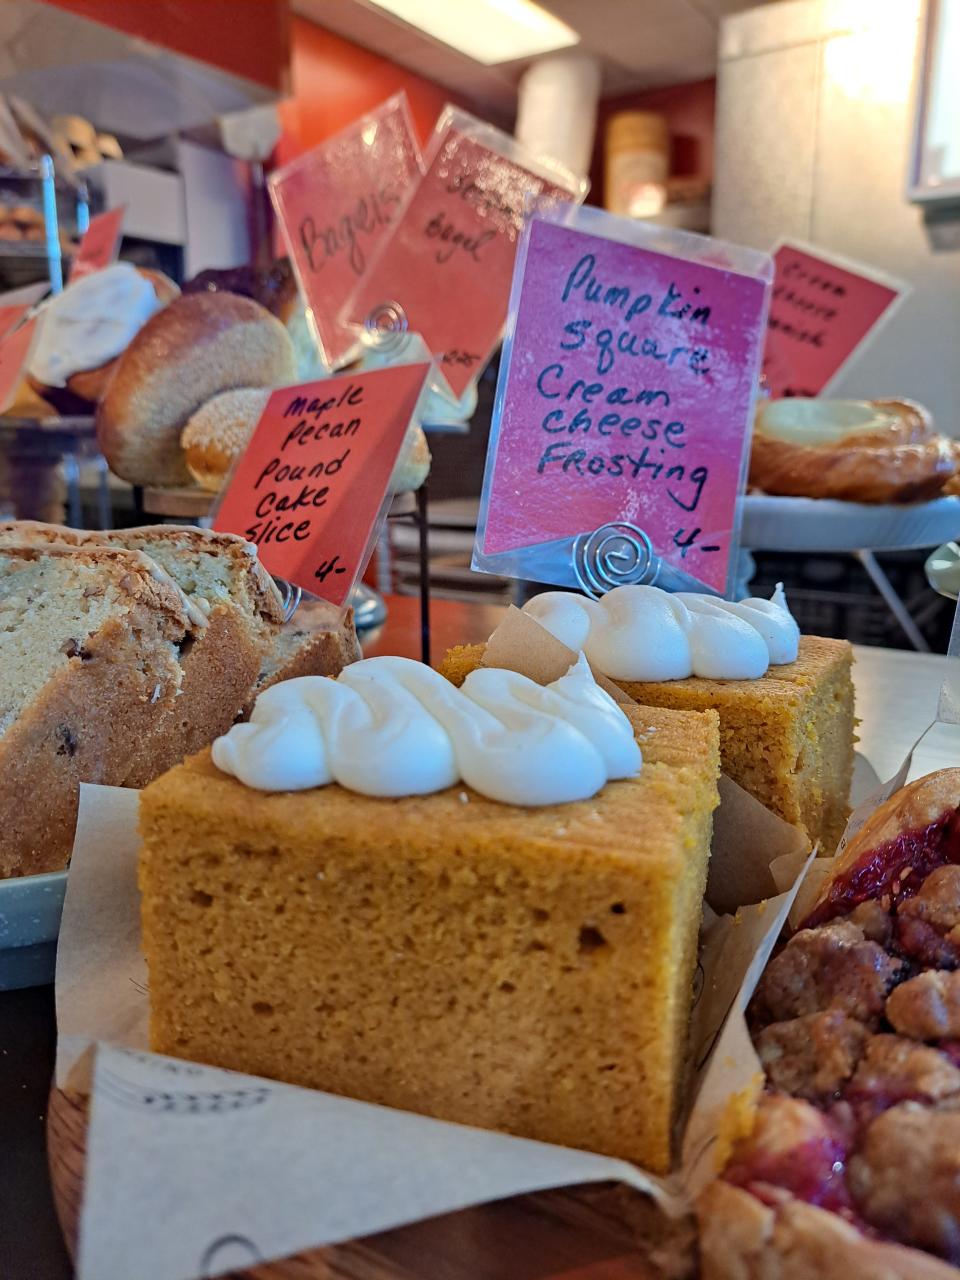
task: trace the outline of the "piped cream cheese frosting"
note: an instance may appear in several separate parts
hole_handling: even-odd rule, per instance
[[[123,352],[141,327],[161,306],[152,284],[129,263],[118,262],[82,278],[45,303],[40,312],[40,333],[29,364],[29,372],[38,381],[48,386],[63,386],[74,373],[98,368]]]
[[[598,686],[582,653],[563,676],[545,687],[513,671],[481,668],[471,673],[459,690],[426,665],[398,657],[376,657],[350,665],[336,678],[301,677],[274,685],[258,697],[249,722],[236,725],[212,744],[213,764],[249,787],[264,791],[294,791],[334,784],[368,796],[393,797],[428,794],[462,783],[493,800],[520,806],[552,805],[590,798],[609,781],[635,776],[642,764],[641,753],[628,718],[607,692]]]
[[[754,598],[735,603],[700,593],[670,593],[652,586],[627,585],[615,588],[597,601],[567,592],[546,592],[531,599],[522,610],[568,647],[584,653],[594,668],[614,680],[654,682],[698,676],[715,679],[757,679],[771,666],[794,662],[799,652],[799,627],[789,611],[781,583],[770,601]]]

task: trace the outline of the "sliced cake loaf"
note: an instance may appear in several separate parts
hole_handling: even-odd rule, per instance
[[[80,547],[103,545],[124,547],[144,552],[177,583],[193,606],[200,610],[208,624],[182,654],[183,676],[179,699],[131,755],[123,785],[141,787],[227,730],[250,698],[266,654],[284,617],[280,596],[270,576],[258,560],[255,547],[240,537],[189,526],[162,525],[111,531],[78,531],[30,522],[13,522],[0,526],[0,547],[7,540],[46,542],[61,541]]]
[[[348,665],[362,657],[351,609],[346,610],[341,620],[339,609],[327,602],[318,600],[301,603],[293,618],[282,626],[274,638],[263,661],[257,682],[244,709],[244,717],[249,716],[257,696],[267,688],[282,681],[308,675],[336,676]]]
[[[177,586],[146,556],[126,549],[6,545],[0,548],[0,878],[64,868],[72,850],[80,781],[122,784],[133,752],[174,705],[181,683],[180,648],[201,627]]]

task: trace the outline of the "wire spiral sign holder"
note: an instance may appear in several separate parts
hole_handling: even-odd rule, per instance
[[[578,583],[587,595],[598,598],[617,586],[642,584],[651,585],[656,581],[661,567],[660,558],[655,554],[651,540],[645,532],[630,523],[612,522],[599,527],[591,533],[578,535],[573,544],[573,566]]]
[[[717,594],[690,575],[673,567],[657,554],[648,533],[631,523],[618,521],[603,524],[592,532],[576,536],[570,545],[572,568],[577,584],[588,596],[597,599],[616,587],[627,585],[657,586],[670,591],[693,591]]]
[[[394,301],[385,301],[372,309],[364,319],[362,338],[365,344],[376,349],[380,354],[387,355],[402,350],[408,341],[409,325],[405,311],[399,303]]]
[[[287,622],[293,617],[302,599],[302,590],[299,585],[292,584],[284,579],[275,577],[274,581],[280,593],[283,613],[283,621]]]

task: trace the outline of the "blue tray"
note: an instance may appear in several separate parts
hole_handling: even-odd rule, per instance
[[[66,883],[67,871],[0,880],[0,991],[10,990],[52,983],[54,979],[56,947]]]

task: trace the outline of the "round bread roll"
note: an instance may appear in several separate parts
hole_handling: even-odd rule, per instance
[[[243,451],[272,393],[270,388],[244,387],[216,394],[191,416],[180,438],[187,467],[194,480],[203,488],[211,492],[219,491],[234,461]]]
[[[241,387],[270,387],[292,383],[296,375],[293,348],[284,326],[257,303],[225,292],[182,295],[146,323],[123,354],[96,412],[99,446],[115,473],[135,485],[175,486],[191,482],[179,436],[198,407],[220,392]]]
[[[960,467],[956,443],[935,433],[929,413],[921,406],[906,400],[852,401],[796,398],[762,402],[758,407],[750,461],[750,484],[769,494],[834,499],[864,503],[902,503],[924,501],[939,495]]]

